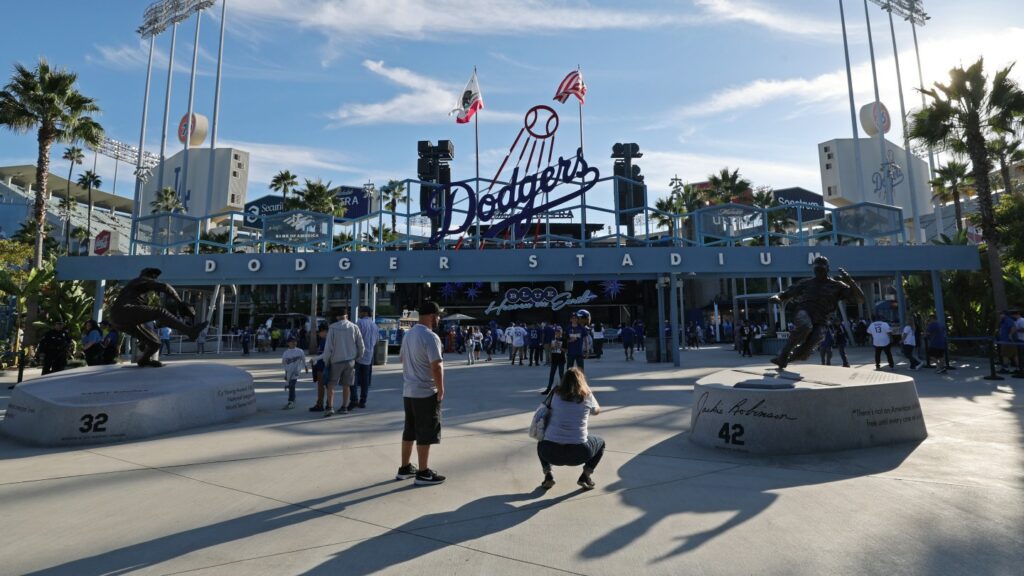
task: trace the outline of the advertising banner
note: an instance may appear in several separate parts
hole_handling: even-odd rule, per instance
[[[784,205],[798,203],[803,205],[800,216],[803,222],[808,222],[824,219],[824,201],[822,196],[804,188],[795,187],[783,189],[774,190],[773,194],[776,201]],[[797,210],[795,207],[786,211],[787,218],[794,222],[798,220]],[[821,209],[809,208],[808,204],[822,207]]]
[[[317,243],[330,243],[333,220],[331,216],[314,212],[302,211],[290,211],[279,214],[263,217],[263,231],[265,241],[269,243],[282,244],[292,246],[302,246]]]

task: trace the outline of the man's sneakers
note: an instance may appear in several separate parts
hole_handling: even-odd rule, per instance
[[[578,479],[577,484],[585,490],[590,490],[594,489],[595,485],[588,472],[584,471]]]
[[[399,468],[394,479],[399,480],[404,480],[415,477],[417,475],[418,471],[417,467],[412,463],[406,465]]]
[[[315,405],[309,408],[309,412],[323,412],[324,408],[320,405]]]
[[[286,410],[290,410],[294,408],[294,402],[290,401],[286,403],[286,405],[281,409]]]
[[[414,484],[417,485],[434,485],[443,483],[447,478],[428,468],[424,470],[417,472],[415,477]]]
[[[551,472],[546,472],[543,480],[540,486],[541,488],[546,490],[551,488],[555,485],[555,481]]]

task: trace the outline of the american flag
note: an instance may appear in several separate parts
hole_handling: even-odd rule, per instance
[[[587,90],[586,84],[585,84],[580,70],[574,70],[565,77],[560,84],[553,99],[562,103],[566,102],[570,96],[576,96],[579,100],[581,104],[585,103],[585,97]]]

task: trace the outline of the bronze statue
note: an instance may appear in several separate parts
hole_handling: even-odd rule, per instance
[[[162,293],[169,297],[178,307],[178,315],[195,319],[195,309],[184,303],[172,286],[157,280],[162,271],[156,268],[144,268],[139,276],[126,284],[111,307],[110,314],[111,324],[138,339],[142,354],[136,363],[141,367],[161,367],[162,363],[151,358],[160,348],[159,336],[145,324],[154,321],[186,334],[190,339],[195,340],[208,323],[204,322],[191,326],[187,325],[176,315],[163,307],[148,305],[148,294],[152,292]]]
[[[794,300],[796,304],[795,326],[779,355],[770,360],[781,369],[785,368],[791,360],[806,360],[823,339],[823,331],[829,314],[833,312],[840,300],[856,299],[859,303],[864,301],[864,295],[861,289],[844,269],[838,268],[838,278],[829,277],[829,260],[820,255],[813,262],[814,277],[800,281],[782,292],[771,297],[769,301],[781,304],[788,300]]]

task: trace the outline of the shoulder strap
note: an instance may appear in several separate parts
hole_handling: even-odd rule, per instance
[[[546,405],[550,410],[552,406],[552,400],[555,389],[555,387],[552,387],[552,388],[548,393],[542,404]]]

